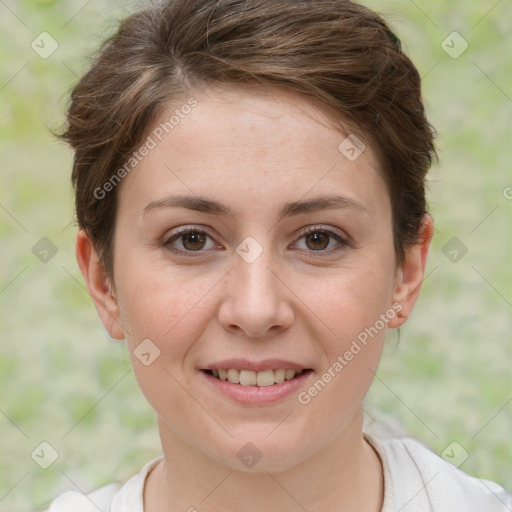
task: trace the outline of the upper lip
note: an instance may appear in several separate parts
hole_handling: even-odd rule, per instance
[[[252,361],[242,358],[230,359],[218,361],[203,368],[204,370],[223,369],[234,369],[254,371],[258,372],[270,369],[288,369],[303,370],[311,368],[309,367],[295,362],[279,359],[268,359],[260,361]]]

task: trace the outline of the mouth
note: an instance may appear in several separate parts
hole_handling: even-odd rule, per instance
[[[281,384],[287,381],[291,381],[297,379],[303,375],[312,372],[312,369],[298,369],[286,368],[266,369],[261,371],[257,371],[233,368],[220,368],[216,369],[203,369],[202,371],[213,378],[233,384],[237,384],[241,386],[252,387],[269,387]]]

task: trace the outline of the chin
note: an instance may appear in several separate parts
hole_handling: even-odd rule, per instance
[[[308,457],[304,452],[304,435],[301,442],[288,437],[276,435],[274,439],[267,438],[269,430],[265,428],[265,432],[256,433],[256,430],[253,435],[247,434],[242,437],[230,440],[229,445],[223,453],[218,453],[218,461],[234,470],[250,473],[282,472],[292,468]]]

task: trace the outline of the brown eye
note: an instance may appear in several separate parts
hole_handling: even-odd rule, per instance
[[[337,233],[330,230],[314,226],[302,230],[299,242],[304,240],[303,246],[298,248],[310,252],[317,252],[321,255],[328,255],[342,250],[351,245],[344,237]]]
[[[199,253],[197,254],[205,253],[208,249],[215,247],[215,243],[211,242],[207,248],[208,240],[212,238],[204,231],[199,229],[189,228],[175,233],[166,239],[162,244],[166,248],[172,252],[179,254]]]
[[[185,234],[180,235],[182,240],[182,243],[185,249],[193,251],[202,249],[204,246],[206,241],[206,237],[204,233],[196,231],[192,231]]]
[[[324,232],[315,231],[306,235],[306,243],[307,247],[313,250],[324,250],[329,245],[329,241],[330,237]]]

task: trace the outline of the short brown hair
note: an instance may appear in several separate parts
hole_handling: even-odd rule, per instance
[[[363,6],[344,0],[165,0],[131,15],[122,22],[117,32],[104,43],[92,66],[72,91],[67,130],[61,136],[74,150],[72,181],[75,191],[77,224],[90,236],[109,277],[113,278],[113,239],[116,209],[116,189],[100,200],[94,191],[103,186],[126,161],[163,110],[191,95],[195,88],[211,85],[257,84],[283,86],[328,108],[334,120],[344,126],[351,126],[369,143],[376,154],[389,190],[392,206],[395,251],[399,261],[403,263],[406,246],[417,244],[422,218],[426,212],[425,175],[437,155],[434,143],[435,131],[426,119],[421,93],[421,81],[417,69],[402,50],[400,42],[380,15]]]

